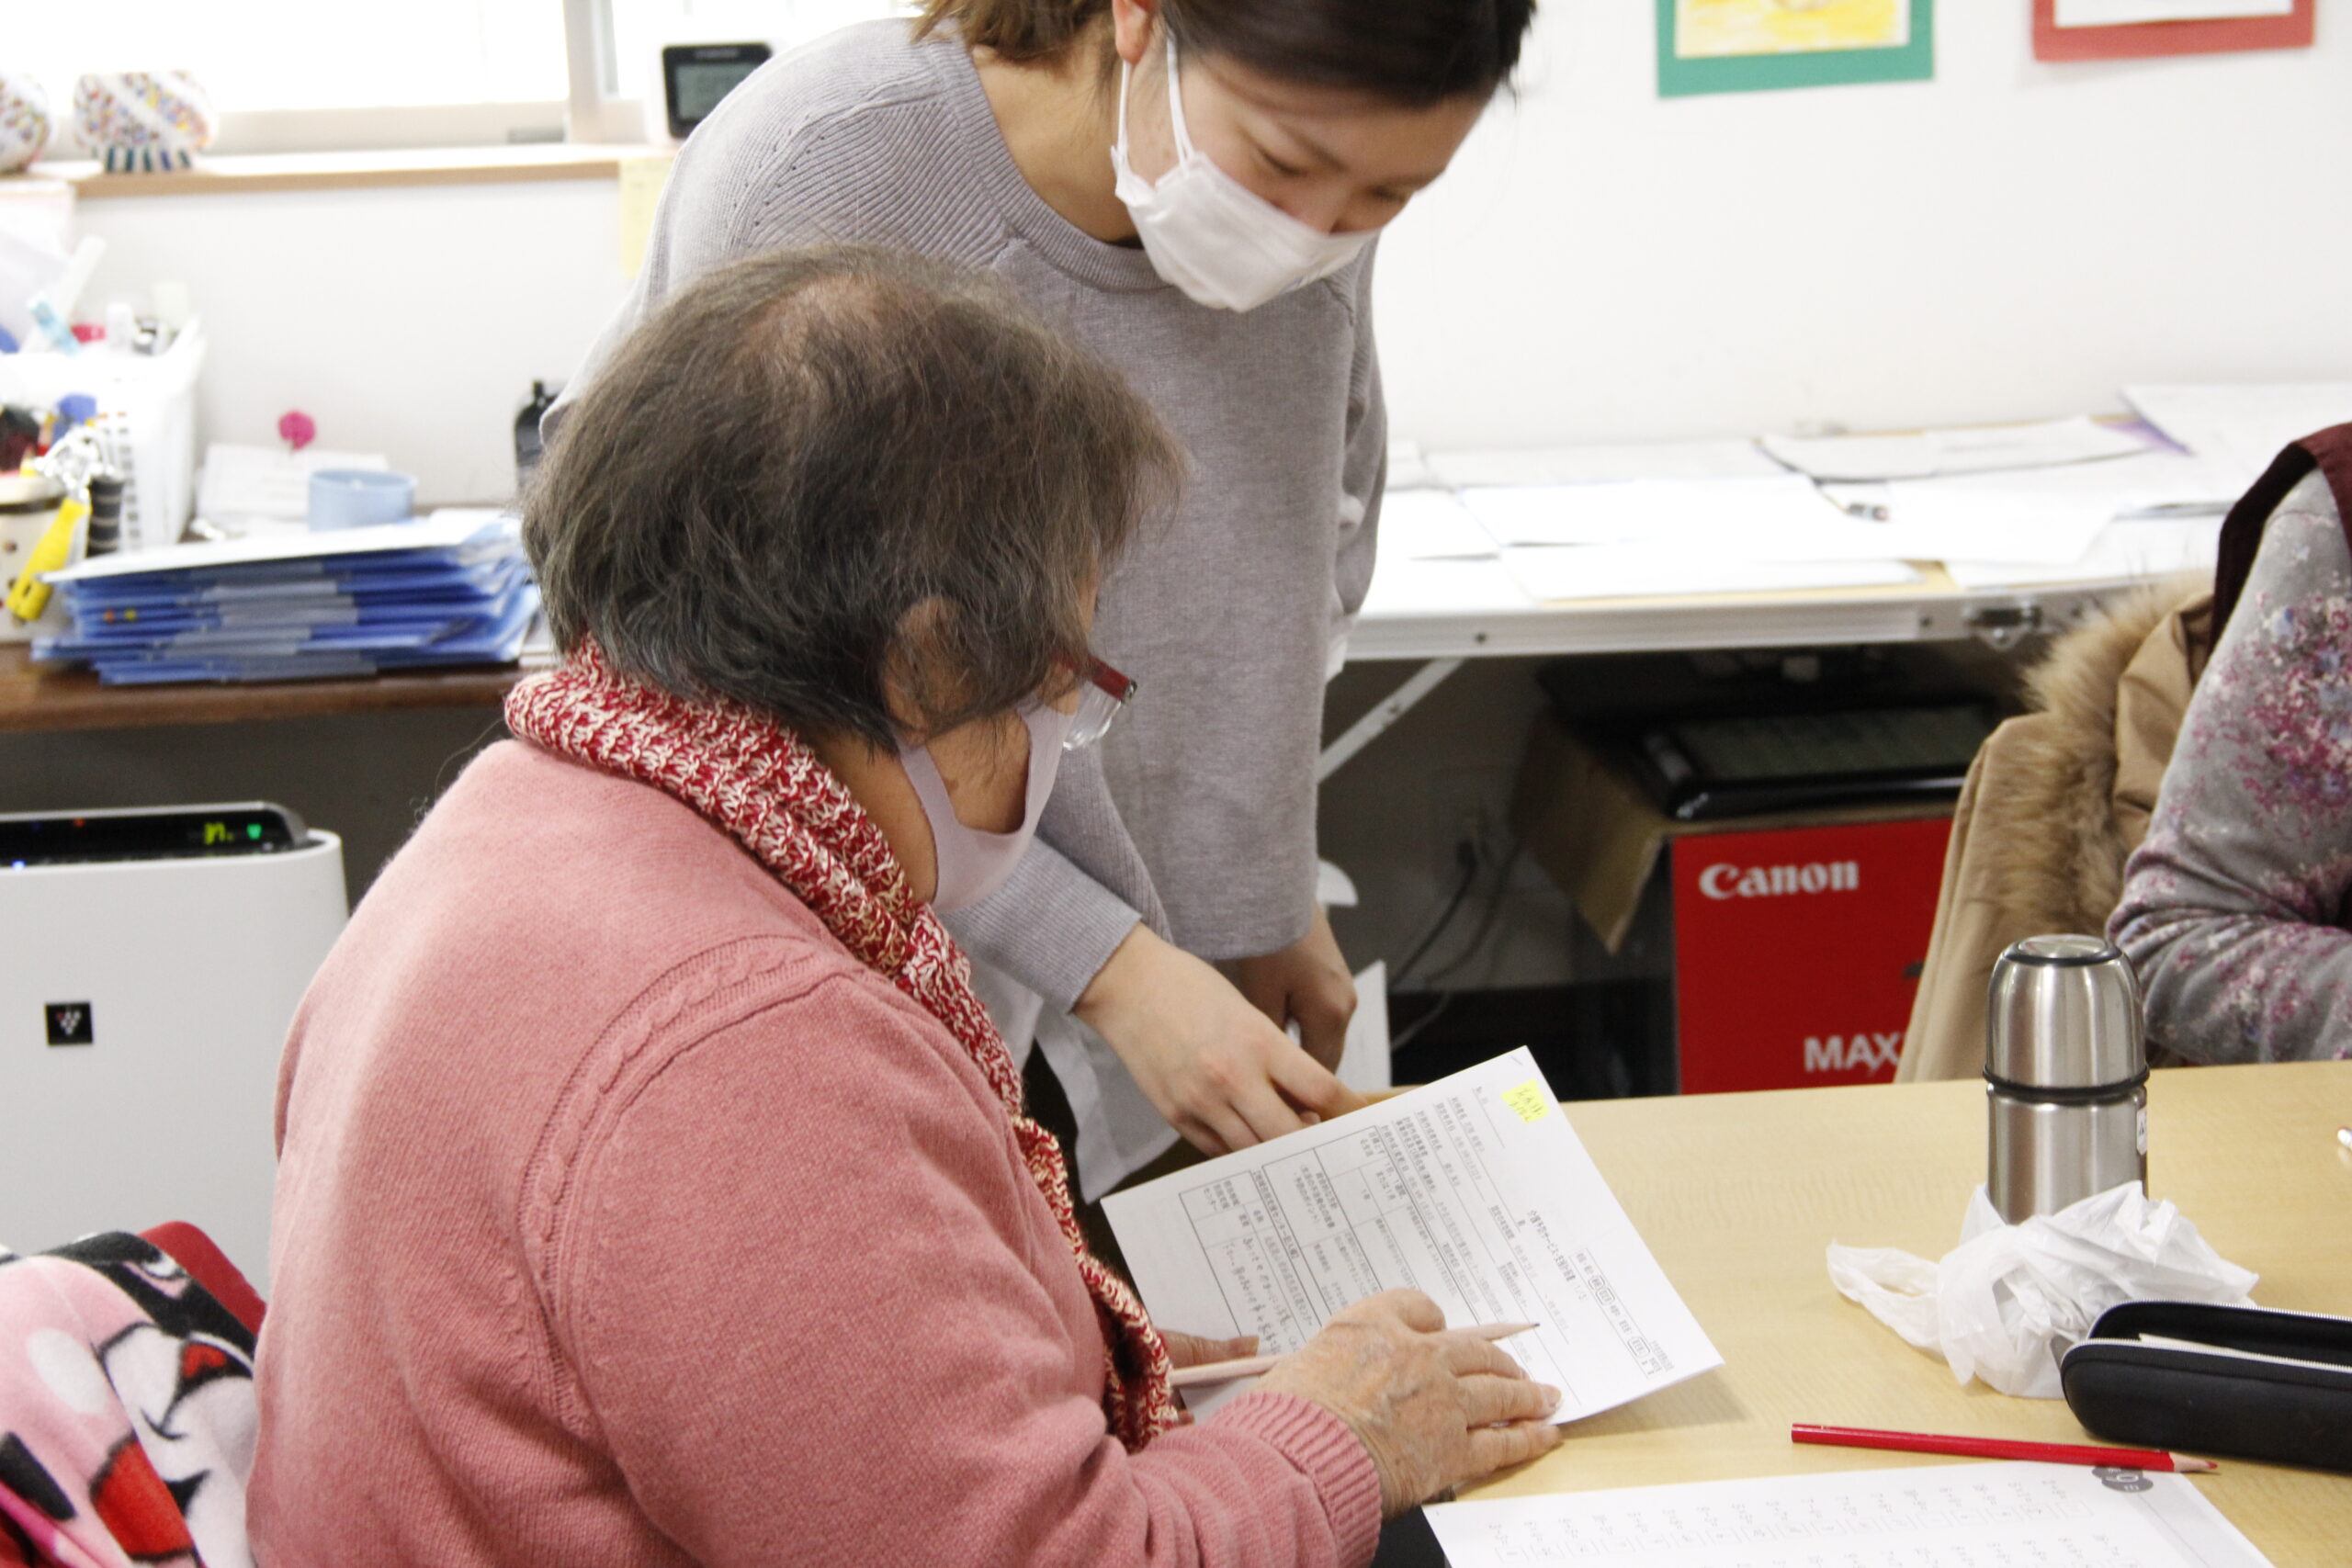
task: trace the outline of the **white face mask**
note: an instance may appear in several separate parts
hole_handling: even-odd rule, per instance
[[[1156,273],[1203,306],[1247,311],[1288,290],[1335,272],[1358,256],[1373,231],[1329,234],[1317,231],[1245,188],[1191,142],[1182,109],[1173,38],[1167,39],[1167,93],[1177,162],[1155,186],[1136,174],[1128,162],[1127,103],[1130,70],[1123,62],[1116,142],[1112,149],[1116,194],[1128,209]]]
[[[943,913],[963,908],[987,898],[1008,881],[1036,832],[1041,816],[1054,785],[1065,741],[1076,716],[1038,704],[1022,711],[1028,736],[1027,784],[1023,819],[1012,832],[1000,834],[969,828],[956,817],[945,784],[927,749],[921,745],[902,746],[899,756],[931,828],[937,874],[932,906]]]

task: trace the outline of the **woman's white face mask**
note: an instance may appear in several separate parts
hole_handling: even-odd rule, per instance
[[[1012,832],[995,833],[967,827],[956,817],[946,784],[927,748],[919,744],[901,747],[900,760],[928,822],[933,842],[936,883],[930,904],[940,912],[949,912],[978,903],[1004,886],[1036,834],[1042,813],[1051,794],[1075,715],[1038,702],[1022,709],[1028,747],[1025,797],[1023,820]]]
[[[1131,68],[1122,62],[1117,137],[1112,152],[1116,194],[1127,209],[1157,274],[1198,303],[1215,309],[1248,311],[1284,292],[1338,271],[1362,253],[1373,231],[1325,234],[1245,188],[1193,143],[1187,130],[1179,83],[1176,47],[1172,37],[1166,39],[1167,96],[1176,154],[1175,166],[1155,184],[1141,177],[1130,166],[1127,114]]]

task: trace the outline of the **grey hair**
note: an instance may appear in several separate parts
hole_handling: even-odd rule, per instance
[[[831,246],[763,254],[713,271],[679,294],[626,341],[563,424],[524,500],[524,535],[559,645],[568,652],[592,639],[618,671],[686,698],[731,697],[795,728],[896,744],[899,727],[887,694],[894,685],[925,735],[1008,709],[1084,660],[1090,597],[1107,565],[1140,527],[1172,505],[1183,462],[1176,440],[1114,369],[1039,322],[987,274],[890,250]]]

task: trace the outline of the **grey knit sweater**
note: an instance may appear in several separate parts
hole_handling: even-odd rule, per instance
[[[1103,584],[1095,637],[1101,655],[1139,682],[1138,696],[1102,747],[1069,758],[1035,850],[1006,890],[951,922],[967,947],[1066,1011],[1140,917],[1203,957],[1268,953],[1305,934],[1313,903],[1317,760],[1326,673],[1371,575],[1386,434],[1370,316],[1371,257],[1244,315],[1204,310],[1159,280],[1141,250],[1099,243],[1061,220],[1025,183],[1006,149],[967,51],[950,36],[915,43],[903,21],[853,26],[770,62],[730,95],[682,150],[661,204],[637,288],[571,385],[582,389],[618,340],[699,273],[750,253],[827,240],[893,244],[994,270],[1033,305],[1120,367],[1188,447],[1192,468],[1180,517],[1136,545]]]
[[[2132,857],[2109,934],[2132,960],[2145,988],[2149,1038],[2196,1062],[2222,1063],[2352,1057],[2352,560],[2335,500],[2320,474],[2290,491],[2268,522],[2244,592],[2188,705],[2145,840]]]

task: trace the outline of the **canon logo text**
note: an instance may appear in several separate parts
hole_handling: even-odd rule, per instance
[[[1724,862],[1708,866],[1698,878],[1701,893],[1712,899],[1724,900],[1738,897],[1764,897],[1859,890],[1859,863],[1853,861],[1742,868]]]

